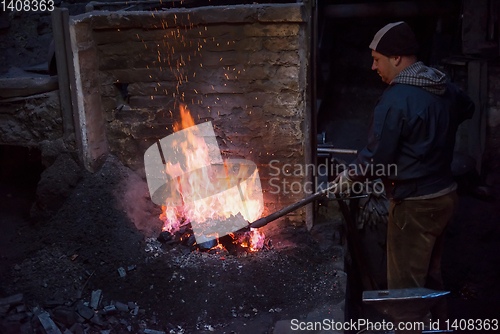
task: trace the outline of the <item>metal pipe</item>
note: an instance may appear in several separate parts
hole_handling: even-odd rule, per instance
[[[334,191],[334,187],[330,187],[330,188],[320,191],[314,194],[288,206],[265,217],[259,219],[250,224],[249,228],[260,228],[277,219],[291,212],[292,212],[305,205],[328,194],[330,192]],[[336,200],[340,202],[348,200],[367,197],[369,195],[361,195],[357,196],[347,197],[342,197],[338,196],[334,198],[331,198],[331,200]]]
[[[318,147],[317,150],[318,153],[328,153],[347,154],[352,154],[356,155],[357,154],[357,150],[345,149],[327,148],[322,148]]]

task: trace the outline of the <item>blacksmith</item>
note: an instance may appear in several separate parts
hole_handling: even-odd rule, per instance
[[[444,74],[436,69],[425,66],[416,56],[419,46],[412,30],[406,22],[395,22],[387,25],[378,31],[369,46],[373,59],[372,70],[377,71],[383,82],[389,85],[379,100],[374,110],[367,145],[359,153],[353,164],[362,168],[350,168],[337,178],[342,190],[349,188],[353,181],[360,181],[374,176],[360,174],[359,170],[367,170],[366,166],[372,164],[397,165],[397,172],[383,176],[390,202],[387,242],[387,276],[389,289],[424,287],[443,290],[440,264],[445,230],[452,220],[457,201],[456,186],[451,173],[451,166],[457,128],[462,121],[472,117],[474,105],[470,98],[448,80]],[[432,310],[433,320],[441,319],[441,323],[446,319],[446,305],[441,304]]]

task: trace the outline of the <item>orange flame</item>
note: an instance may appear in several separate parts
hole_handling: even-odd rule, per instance
[[[179,107],[181,118],[181,123],[177,122],[176,121],[173,128],[175,132],[180,131],[180,130],[188,128],[195,125],[194,120],[191,115],[186,105],[182,104],[181,103]]]
[[[173,233],[180,229],[180,225],[192,222],[202,224],[206,235],[212,226],[219,221],[224,221],[230,217],[240,215],[247,221],[251,222],[260,217],[262,203],[251,195],[260,191],[260,182],[258,178],[258,170],[250,171],[242,165],[237,175],[229,174],[227,163],[224,163],[225,173],[221,178],[220,171],[216,176],[211,169],[205,167],[211,164],[210,151],[202,137],[188,131],[186,135],[186,140],[179,143],[175,143],[177,152],[185,157],[185,164],[182,165],[178,162],[174,164],[168,162],[164,168],[169,175],[182,176],[175,186],[181,194],[184,206],[162,206],[163,213],[159,216],[164,222],[163,230]],[[245,236],[250,251],[256,251],[262,248],[265,238],[264,234],[252,228]],[[181,121],[175,123],[173,128],[176,132],[196,125],[186,105],[180,104]],[[240,196],[241,192],[248,195],[243,205]],[[208,233],[220,237],[216,233]],[[216,247],[223,247],[219,243]]]

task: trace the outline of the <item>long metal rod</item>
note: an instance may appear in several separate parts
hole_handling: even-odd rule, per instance
[[[324,148],[318,147],[317,150],[318,153],[328,153],[347,154],[357,154],[357,150],[345,149],[328,148]]]
[[[260,228],[277,219],[307,204],[312,202],[317,199],[329,193],[334,191],[334,189],[337,185],[335,185],[320,191],[314,194],[299,201],[288,206],[265,217],[259,219],[250,224],[249,228]],[[367,197],[367,195],[360,195],[362,196],[345,197],[347,198],[338,197],[335,199],[341,201],[356,198],[360,198]]]

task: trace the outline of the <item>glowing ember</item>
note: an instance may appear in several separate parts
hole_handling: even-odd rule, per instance
[[[255,229],[238,237],[230,233],[247,226],[251,222],[259,218],[263,210],[262,193],[258,171],[255,165],[244,160],[227,160],[222,162],[218,151],[214,155],[214,149],[208,146],[203,136],[195,126],[194,121],[185,105],[180,106],[181,121],[174,125],[174,132],[183,131],[183,140],[172,143],[175,148],[174,155],[179,157],[165,163],[165,173],[173,178],[166,186],[174,196],[170,196],[164,200],[163,212],[160,217],[164,222],[163,230],[174,233],[183,225],[191,223],[198,243],[211,240],[229,234],[244,247],[248,247],[250,251],[257,251],[263,247],[265,237],[263,233]],[[224,248],[219,242],[215,248]]]

